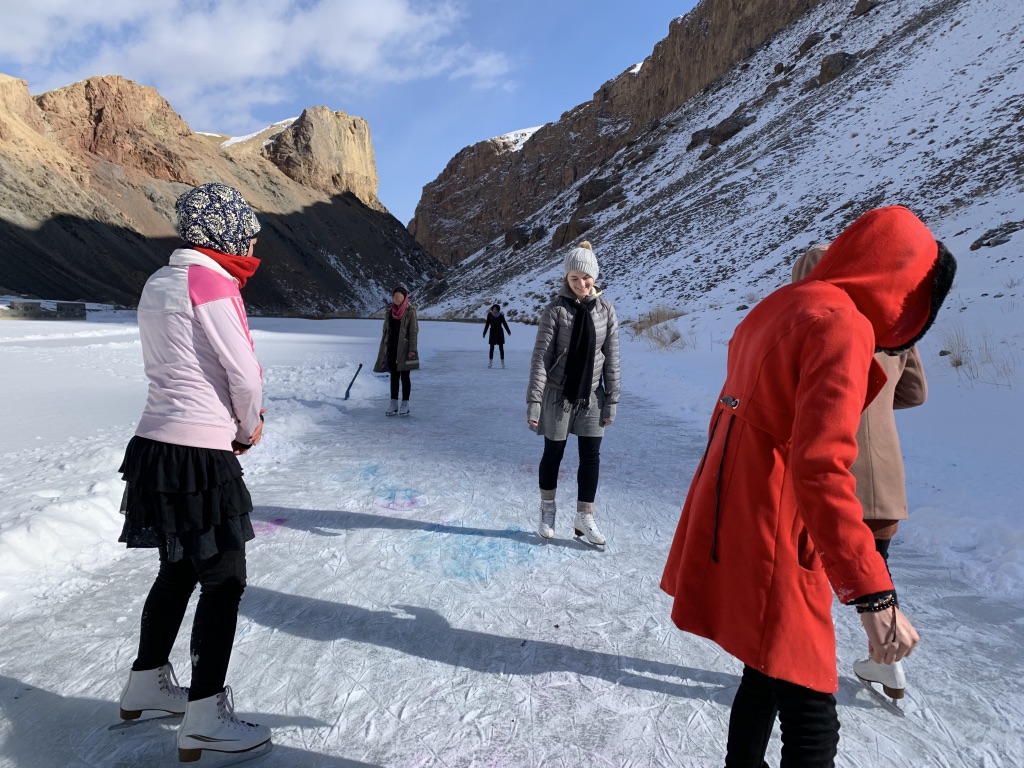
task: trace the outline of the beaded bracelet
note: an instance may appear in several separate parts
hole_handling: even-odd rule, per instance
[[[859,603],[854,603],[858,614],[880,612],[892,608],[897,608],[899,604],[897,596],[895,592],[889,592],[877,597],[872,596]]]

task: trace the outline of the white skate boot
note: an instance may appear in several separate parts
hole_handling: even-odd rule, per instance
[[[180,762],[194,762],[200,760],[203,751],[230,753],[240,753],[254,750],[268,743],[272,737],[269,727],[240,720],[234,715],[232,689],[227,685],[221,693],[200,700],[189,702],[184,717],[177,734],[177,744]]]
[[[409,401],[403,400],[398,411],[398,416],[409,416],[410,412]]]
[[[853,668],[856,676],[865,683],[880,683],[885,694],[894,700],[901,699],[905,696],[906,679],[902,664],[900,660],[890,665],[877,663],[869,658],[862,660],[855,661]]]
[[[157,711],[172,714],[183,714],[186,710],[188,688],[179,686],[171,664],[169,663],[153,670],[131,671],[120,698],[120,716],[122,720],[137,720],[144,711]]]
[[[594,514],[594,503],[577,502],[577,512],[573,522],[576,535],[585,537],[591,543],[597,545],[606,545],[606,539],[598,526]]]
[[[538,534],[544,539],[550,539],[554,537],[554,532],[553,527],[555,523],[556,513],[556,503],[554,499],[546,499],[542,498],[540,505],[540,518],[538,526]]]
[[[493,360],[489,360],[487,368],[492,368],[493,366]]]
[[[398,414],[399,407],[398,400],[390,400],[390,405],[388,409],[385,413],[385,415],[390,417]]]

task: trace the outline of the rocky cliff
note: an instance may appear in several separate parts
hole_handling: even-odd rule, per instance
[[[1024,262],[1019,245],[1024,176],[1020,129],[1024,116],[1021,76],[1024,64],[1024,6],[1017,0],[822,0],[753,52],[551,199],[498,225],[494,212],[506,203],[482,190],[467,191],[450,179],[450,190],[489,215],[461,221],[453,213],[437,222],[488,240],[426,290],[423,316],[480,316],[497,299],[512,320],[535,320],[559,285],[565,248],[583,234],[593,244],[601,267],[600,285],[624,319],[641,317],[653,307],[666,306],[684,315],[707,309],[716,321],[703,340],[724,341],[741,313],[788,279],[791,261],[814,243],[834,238],[854,217],[878,205],[901,204],[912,208],[957,255],[978,252],[973,269],[984,270],[984,260]],[[517,153],[514,144],[481,145],[459,153],[458,165],[480,164],[493,179],[515,179],[518,166],[530,159],[559,174],[559,156],[541,148],[562,128],[551,125],[536,132]],[[981,296],[1019,301],[1011,285],[989,285]]]
[[[173,203],[185,188],[214,179],[238,187],[264,223],[257,248],[262,268],[246,289],[246,300],[257,310],[298,313],[367,312],[383,303],[395,281],[416,284],[435,274],[440,266],[376,200],[377,178],[369,129],[364,120],[322,107],[309,108],[299,117],[242,141],[195,133],[157,92],[117,76],[96,77],[31,98],[26,81],[0,76],[0,292],[133,305],[147,276],[164,262],[177,243]]]
[[[501,139],[484,141],[460,151],[437,178],[425,186],[409,230],[426,249],[446,263],[456,263],[507,231],[657,125],[666,116],[733,67],[750,56],[771,37],[819,4],[822,0],[703,0],[693,11],[670,22],[668,36],[656,45],[650,57],[603,85],[589,101],[563,114],[558,122],[541,127],[520,149]]]

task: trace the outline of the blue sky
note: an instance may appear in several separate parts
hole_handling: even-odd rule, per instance
[[[691,10],[696,0],[642,0],[636,3],[606,0],[245,0],[167,0],[158,4],[135,0],[0,0],[0,72],[27,80],[33,95],[95,75],[118,74],[157,89],[195,130],[244,135],[319,104],[365,118],[371,126],[380,181],[379,199],[405,224],[411,219],[423,186],[437,176],[455,153],[476,141],[557,120],[563,112],[587,100],[606,81],[650,55],[655,43],[667,35],[670,20]]]

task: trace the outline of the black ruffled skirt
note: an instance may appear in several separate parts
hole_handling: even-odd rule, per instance
[[[128,444],[120,470],[126,485],[121,507],[126,519],[119,541],[131,548],[164,547],[169,562],[176,562],[184,558],[208,559],[221,552],[244,550],[244,543],[255,537],[250,518],[252,507],[251,497],[242,478],[243,473],[239,461],[232,451],[207,449],[164,443],[135,435]]]

